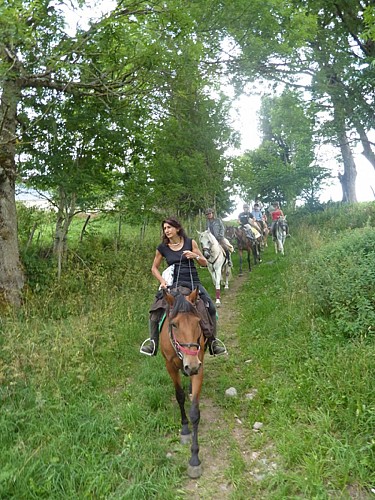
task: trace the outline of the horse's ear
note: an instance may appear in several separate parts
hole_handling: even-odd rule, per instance
[[[199,295],[199,289],[197,286],[194,290],[189,294],[188,299],[192,304],[195,304],[198,299]]]
[[[163,294],[165,299],[170,306],[172,306],[173,305],[175,301],[175,297],[166,290],[168,289],[163,288]]]

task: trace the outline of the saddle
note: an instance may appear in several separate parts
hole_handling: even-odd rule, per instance
[[[200,318],[200,324],[203,334],[206,339],[214,337],[215,333],[215,327],[213,319],[208,311],[208,303],[204,299],[204,295],[200,294],[196,304],[197,312]],[[159,290],[156,295],[154,303],[151,306],[149,311],[151,319],[159,322],[159,331],[160,331],[166,317],[167,305],[162,290]],[[187,296],[193,291],[188,287],[180,285],[176,289],[172,289],[171,293],[180,293]]]

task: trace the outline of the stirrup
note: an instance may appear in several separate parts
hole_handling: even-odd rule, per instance
[[[152,356],[155,354],[156,346],[154,339],[148,338],[142,344],[140,348],[140,353],[148,356]],[[150,353],[145,352],[142,350],[146,343],[147,345],[149,341],[150,342],[152,347],[152,352]]]
[[[220,339],[216,338],[215,338],[212,342],[210,346],[209,345],[210,354],[216,356],[227,355],[228,353],[227,349],[225,345]],[[220,344],[218,345],[222,347],[226,350],[224,352],[217,354],[216,355],[213,351],[213,344],[215,343]]]

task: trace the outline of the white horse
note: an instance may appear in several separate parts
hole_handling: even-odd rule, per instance
[[[273,231],[273,237],[275,244],[275,249],[276,255],[279,251],[283,256],[284,254],[284,245],[286,237],[287,231],[287,222],[285,216],[280,216],[278,220],[275,223]]]
[[[229,289],[229,280],[231,276],[231,269],[223,249],[217,240],[209,230],[202,232],[198,232],[203,255],[204,255],[208,262],[208,269],[211,275],[213,283],[215,287],[216,297],[216,305],[220,306],[221,302],[220,285],[224,283],[224,288]],[[229,246],[231,246],[228,241]]]

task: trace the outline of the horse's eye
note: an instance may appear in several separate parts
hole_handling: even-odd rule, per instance
[[[177,328],[177,324],[173,322],[172,321],[171,326],[172,328],[176,329]]]

